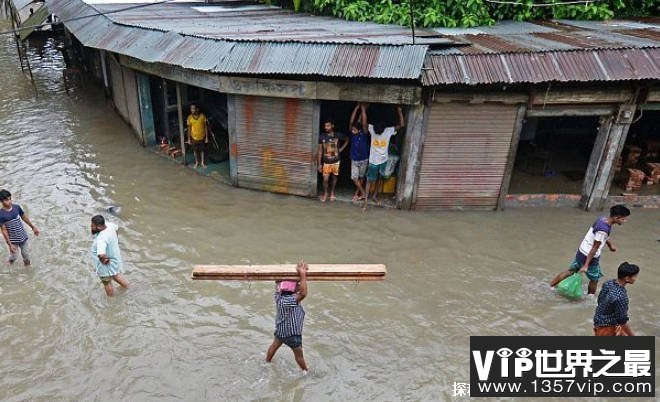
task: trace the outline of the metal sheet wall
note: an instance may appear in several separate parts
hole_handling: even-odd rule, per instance
[[[128,116],[128,120],[134,131],[139,141],[143,144],[145,143],[142,133],[142,128],[140,112],[139,93],[138,95],[137,80],[136,75],[134,71],[128,68],[122,67],[123,73],[126,101]]]
[[[235,157],[237,186],[274,192],[310,196],[315,195],[317,179],[314,154],[317,141],[314,114],[314,102],[308,100],[284,98],[275,98],[235,95],[233,99],[233,110],[235,122],[235,143],[231,146]]]
[[[457,103],[433,104],[429,113],[426,136],[423,147],[421,167],[414,209],[496,209],[510,146],[512,139],[517,110],[517,106],[492,103],[478,104]]]
[[[112,55],[108,57],[110,70],[113,99],[115,107],[122,116],[128,121],[128,115],[124,89],[122,68]]]

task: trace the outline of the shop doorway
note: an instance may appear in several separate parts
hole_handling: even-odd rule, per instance
[[[523,124],[510,185],[509,194],[581,194],[584,180],[590,158],[598,132],[599,122],[599,116],[564,116],[562,117],[528,117]]]
[[[229,150],[227,100],[226,94],[184,84],[180,84],[183,117],[184,135],[187,140],[187,134],[185,134],[187,117],[190,113],[190,104],[196,104],[207,117],[209,124],[209,142],[205,147],[205,159],[208,167],[202,172],[211,176],[218,175],[225,179],[229,180]],[[177,98],[175,82],[152,76],[150,79],[155,129],[158,146],[162,149],[165,144],[171,149],[180,149],[181,140],[180,136]],[[186,164],[194,164],[194,154],[187,144],[186,155]],[[172,153],[177,160],[181,161],[181,153]]]
[[[631,124],[622,153],[615,166],[615,175],[610,190],[610,195],[623,195],[634,194],[643,196],[660,194],[660,178],[657,173],[660,168],[660,110],[642,110],[636,120]]]
[[[352,112],[356,106],[357,102],[335,101],[322,101],[320,111],[320,124],[316,138],[318,142],[318,135],[323,132],[324,123],[329,120],[335,124],[335,131],[344,134],[350,143],[341,154],[340,170],[336,190],[337,199],[351,201],[355,193],[356,187],[351,178],[350,137],[351,133],[349,125]],[[391,138],[389,149],[392,173],[391,177],[383,182],[380,201],[385,206],[394,206],[395,202],[397,177],[399,169],[401,152],[405,139],[405,128]],[[397,125],[396,105],[372,103],[368,107],[368,119],[370,123],[382,123],[385,127]],[[323,195],[323,187],[322,176],[318,174],[318,193]],[[404,108],[404,119],[407,113]]]

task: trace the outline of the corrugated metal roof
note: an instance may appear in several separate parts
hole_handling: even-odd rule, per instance
[[[464,30],[448,29],[436,29],[436,31],[468,45],[431,52],[427,58],[422,76],[422,85],[519,83],[609,81],[652,79],[660,79],[660,26],[655,23],[619,20],[607,21],[576,21],[558,20],[532,23],[519,23],[509,22],[489,27],[481,27]]]
[[[660,48],[634,49],[621,49],[579,50],[530,53],[483,54],[433,54],[428,56],[422,76],[422,82],[424,86],[459,84],[475,85],[479,84],[516,83],[568,82],[642,80],[647,79],[660,79]]]
[[[277,7],[264,5],[250,0],[241,2],[231,1],[216,1],[211,4],[197,3],[167,3],[113,13],[108,16],[115,22],[122,24],[164,31],[175,31],[184,35],[197,36],[234,41],[261,41],[350,44],[407,45],[412,44],[411,29],[402,26],[350,21],[335,18],[298,13]],[[416,38],[416,43],[452,44],[451,40],[440,35]],[[92,6],[102,12],[115,11],[126,7],[126,4],[96,4],[91,0]]]
[[[132,10],[132,15],[153,13],[168,22],[170,31],[159,28],[129,25],[125,19],[122,23],[115,22],[119,13],[111,14],[112,19],[107,16],[94,16],[65,23],[68,29],[86,46],[105,50],[137,58],[148,62],[168,64],[194,70],[231,74],[262,74],[314,75],[334,77],[392,79],[419,79],[428,47],[421,45],[376,45],[371,43],[357,44],[353,38],[346,43],[331,43],[330,39],[322,43],[309,43],[309,36],[302,42],[290,41],[272,41],[262,37],[257,41],[217,39],[225,34],[212,33],[207,21],[188,20],[185,12],[172,20],[170,8],[163,14],[162,7],[175,5],[163,4]],[[48,0],[49,6],[62,20],[99,13],[96,9],[80,0]],[[250,20],[232,14],[231,18],[238,18],[234,30],[245,30],[243,40],[256,34]],[[195,3],[175,4],[181,10],[190,10]],[[207,33],[205,37],[192,35],[191,26],[203,27],[193,32],[199,35]],[[346,21],[332,20],[338,27]],[[291,14],[278,9],[281,14]],[[195,18],[205,19],[203,14]],[[271,19],[273,11],[268,11]]]
[[[438,33],[449,36],[456,41],[469,43],[468,45],[460,48],[460,52],[466,54],[529,52],[584,49],[588,48],[601,49],[641,48],[660,46],[660,24],[618,20],[606,21],[579,21],[553,20],[528,23],[505,22],[489,27],[481,27],[466,29],[434,29]]]
[[[67,27],[84,45],[127,55],[149,62],[165,63],[190,69],[228,74],[281,75],[312,75],[332,77],[394,79],[422,79],[422,85],[464,84],[521,83],[660,79],[659,43],[660,25],[654,22],[617,20],[596,22],[559,20],[532,22],[503,22],[491,27],[422,30],[416,42],[446,45],[453,42],[453,47],[433,51],[425,58],[429,46],[410,44],[410,31],[403,27],[346,21],[327,17],[312,16],[248,2],[223,1],[207,5],[200,3],[159,4],[66,23]],[[47,0],[51,9],[63,19],[126,8],[127,4],[88,5],[81,0]]]

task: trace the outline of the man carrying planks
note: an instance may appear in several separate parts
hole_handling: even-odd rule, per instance
[[[271,362],[275,354],[282,344],[285,344],[292,349],[295,359],[305,375],[308,369],[303,355],[302,338],[302,332],[305,313],[300,303],[307,295],[307,277],[308,266],[303,260],[297,264],[296,269],[299,275],[299,282],[287,280],[276,282],[276,289],[274,297],[276,308],[276,313],[274,339],[267,351],[266,361]]]

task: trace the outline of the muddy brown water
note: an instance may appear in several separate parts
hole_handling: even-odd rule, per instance
[[[578,242],[597,214],[573,209],[513,209],[498,213],[418,213],[374,209],[365,214],[348,204],[321,205],[311,200],[227,187],[176,165],[140,147],[97,87],[76,88],[67,96],[62,81],[63,61],[50,39],[43,48],[29,50],[39,95],[37,99],[27,78],[21,74],[13,42],[6,36],[0,37],[0,187],[7,187],[42,231],[40,238],[31,237],[34,267],[0,265],[0,401],[227,400],[361,400],[451,400],[451,384],[469,380],[468,349],[470,335],[590,335],[593,304],[567,302],[548,290],[547,281],[570,262]],[[382,283],[311,283],[303,341],[311,373],[302,379],[288,350],[282,349],[270,366],[263,358],[272,336],[274,312],[271,283],[192,282],[188,277],[194,263],[291,263],[302,257],[312,262],[362,262],[387,264],[390,276]],[[613,240],[621,251],[604,255],[604,272],[611,278],[619,261],[629,260],[643,267],[638,282],[630,288],[632,325],[639,334],[658,335],[660,328],[658,258],[660,231],[659,210],[634,210],[629,223],[614,230]],[[120,237],[127,278],[135,288],[112,299],[107,299],[89,261],[89,218],[111,204],[122,205],[121,215],[110,218],[123,228]],[[3,246],[0,257],[4,261],[8,253]]]

